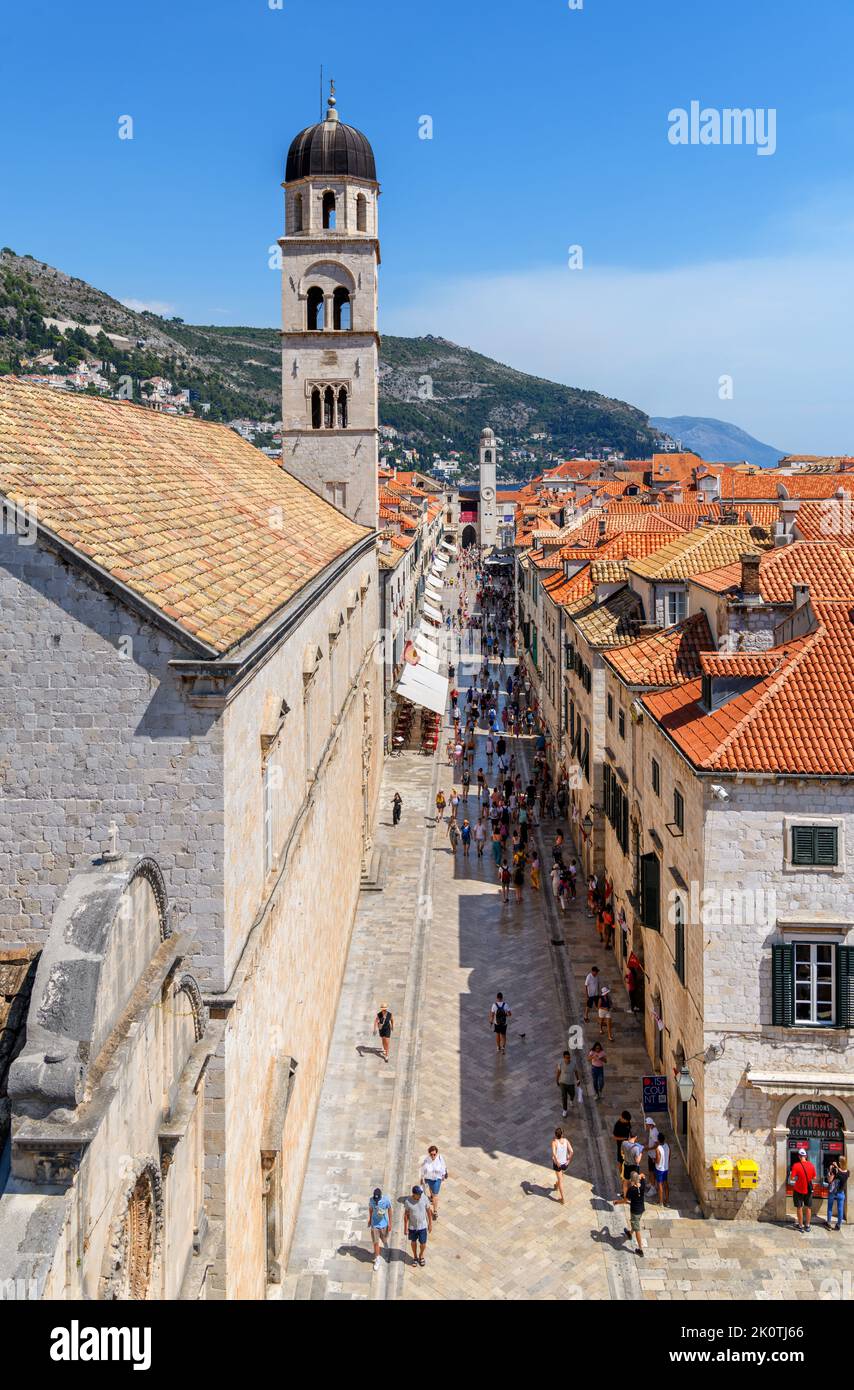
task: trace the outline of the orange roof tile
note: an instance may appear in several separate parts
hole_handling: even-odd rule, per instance
[[[774,468],[753,472],[743,472],[739,470],[728,469],[721,475],[720,486],[721,499],[725,501],[732,497],[737,498],[783,499],[787,497],[795,499],[819,499],[833,497],[839,488],[854,493],[854,473],[780,475]]]
[[[133,404],[70,394],[23,383],[9,376],[0,378],[0,491],[19,505],[36,511],[39,524],[118,580],[215,652],[224,653],[251,634],[335,559],[371,533],[350,520],[226,426],[162,414]]]
[[[759,570],[761,597],[768,603],[791,603],[793,584],[809,584],[811,598],[825,601],[854,599],[854,558],[848,550],[834,541],[797,541],[767,552],[761,556]],[[741,588],[741,565],[737,562],[693,577],[692,581],[706,589],[721,593]]]
[[[698,573],[730,563],[740,558],[742,554],[755,551],[770,544],[769,540],[762,541],[752,535],[752,528],[744,526],[726,526],[718,524],[701,526],[690,532],[683,534],[650,556],[633,560],[630,565],[631,572],[647,579],[663,582],[688,578]]]
[[[713,651],[715,645],[706,615],[701,612],[686,619],[681,623],[642,638],[623,648],[609,652],[605,658],[618,675],[629,684],[650,687],[670,686],[694,679],[700,674],[701,653]]]
[[[845,603],[813,604],[817,625],[812,634],[763,655],[781,658],[780,668],[757,679],[755,684],[708,714],[700,702],[701,682],[695,681],[674,689],[643,697],[644,706],[694,766],[711,770],[833,776],[854,774],[854,609]],[[737,654],[730,658],[734,675],[746,655]]]

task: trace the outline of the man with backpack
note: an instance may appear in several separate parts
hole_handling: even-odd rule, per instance
[[[498,992],[490,1010],[489,1021],[495,1033],[498,1053],[506,1052],[506,1045],[508,1021],[512,1014],[501,992]]]
[[[811,1206],[816,1175],[816,1169],[808,1157],[806,1149],[800,1148],[791,1170],[791,1179],[793,1187],[793,1198],[798,1229],[807,1233],[810,1229],[812,1210]]]

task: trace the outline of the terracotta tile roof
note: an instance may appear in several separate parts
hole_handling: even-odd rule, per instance
[[[183,417],[172,417],[131,404],[63,393],[4,377],[0,379],[0,490],[23,507],[36,507],[39,523],[218,653],[225,652],[253,632],[339,556],[369,534],[227,427]]]
[[[591,579],[593,584],[626,583],[628,577],[626,561],[615,559],[604,559],[593,562],[591,566]]]
[[[817,600],[854,600],[854,557],[849,550],[833,541],[797,541],[764,553],[760,558],[759,575],[761,597],[768,603],[791,603],[793,584],[809,584],[811,598]],[[741,589],[741,563],[733,564],[692,577],[693,582],[715,593]]]
[[[854,473],[818,474],[796,474],[780,476],[777,470],[769,469],[752,472],[727,469],[720,478],[720,491],[722,500],[744,498],[776,499],[788,497],[798,499],[817,499],[833,497],[840,487],[849,492],[854,491]]]
[[[795,517],[795,531],[798,537],[807,540],[822,540],[833,539],[848,549],[854,546],[854,508],[848,499],[840,500],[833,498],[816,501],[801,501]]]
[[[390,538],[392,544],[402,550],[406,550],[412,546],[415,538],[413,536],[393,535]]]
[[[681,623],[638,640],[627,646],[609,653],[605,658],[618,675],[629,684],[650,687],[665,687],[683,683],[700,676],[701,653],[714,651],[715,645],[705,613],[700,612],[686,619]]]
[[[737,560],[743,554],[767,547],[771,541],[759,541],[751,533],[751,528],[743,526],[706,525],[684,534],[662,548],[653,555],[631,561],[630,570],[641,577],[661,582],[684,579]]]
[[[713,676],[764,677],[775,674],[782,666],[785,659],[782,649],[770,649],[762,652],[740,652],[730,653],[710,652],[703,655],[700,660],[701,673]]]
[[[625,586],[600,603],[591,604],[589,598],[582,598],[567,606],[567,610],[579,630],[592,647],[611,647],[635,642],[637,637],[636,628],[637,622],[642,619],[642,607],[638,598],[631,590]]]
[[[543,587],[548,593],[553,602],[561,606],[565,606],[579,599],[583,599],[593,594],[593,586],[591,580],[590,566],[585,566],[567,580],[562,571],[547,578],[543,583]]]
[[[752,687],[709,714],[700,706],[701,683],[697,680],[672,690],[643,697],[643,704],[693,765],[710,770],[772,772],[825,776],[854,774],[854,609],[845,603],[813,604],[817,627],[810,635],[773,651],[782,657],[780,668],[758,680]],[[743,653],[731,658],[736,663],[745,660]]]

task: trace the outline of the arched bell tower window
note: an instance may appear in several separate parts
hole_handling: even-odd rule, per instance
[[[347,428],[348,422],[348,395],[347,388],[342,386],[338,389],[337,410],[337,419],[338,427],[342,429]]]
[[[295,195],[293,206],[293,232],[301,232],[303,229],[303,200],[301,192]]]
[[[324,428],[332,430],[335,426],[335,393],[331,386],[325,389],[324,396]]]
[[[484,460],[487,464],[492,462],[492,449],[486,449],[484,455]]]
[[[315,387],[311,393],[311,423],[312,429],[319,430],[322,426],[322,412],[321,393],[319,388]]]
[[[334,292],[333,306],[334,326],[335,330],[349,330],[351,326],[351,305],[349,289],[340,286]]]
[[[319,286],[313,286],[307,292],[307,328],[312,331],[322,330],[325,326],[324,317],[324,292]]]
[[[363,232],[367,232],[367,199],[363,193],[359,193],[356,200],[357,230]]]
[[[336,227],[336,197],[333,191],[328,190],[323,194],[322,205],[322,224],[324,229],[334,230]]]

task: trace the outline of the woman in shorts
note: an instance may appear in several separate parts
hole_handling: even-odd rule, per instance
[[[600,1035],[607,1033],[608,1041],[613,1041],[612,1024],[612,1001],[610,989],[604,983],[600,988],[598,1008],[599,1030]]]
[[[551,1146],[552,1160],[552,1166],[555,1173],[555,1182],[552,1190],[558,1192],[559,1203],[564,1204],[564,1195],[562,1181],[563,1173],[567,1170],[573,1156],[572,1147],[568,1139],[564,1136],[562,1128],[558,1127],[555,1131]]]

